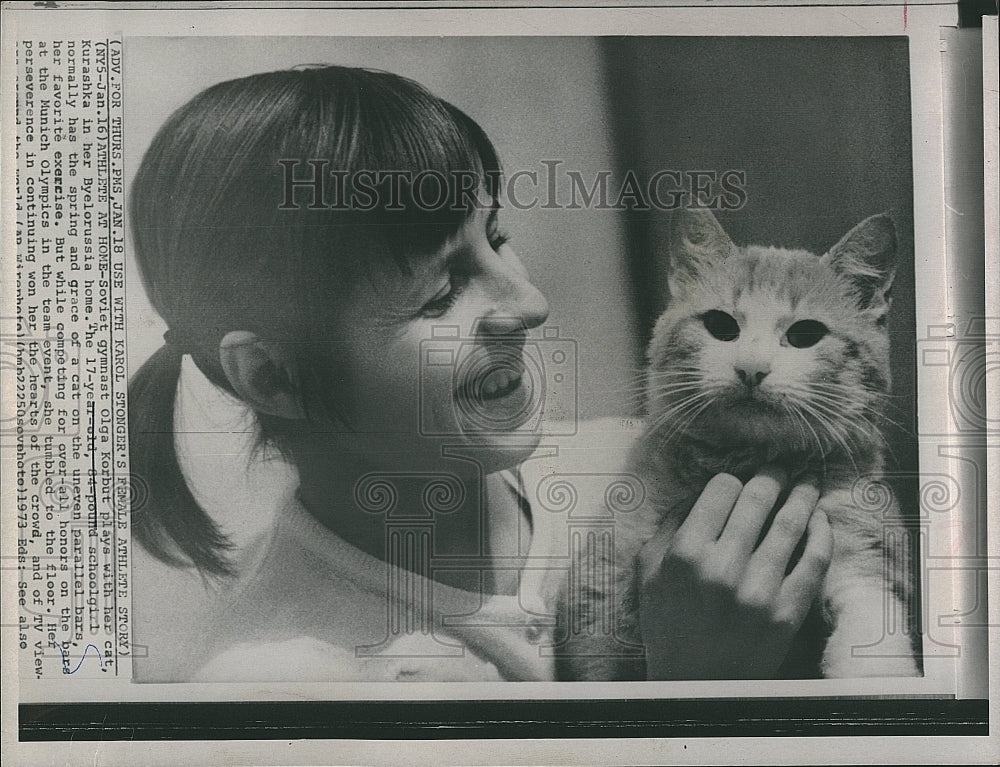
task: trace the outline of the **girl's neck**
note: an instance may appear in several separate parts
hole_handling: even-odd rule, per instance
[[[504,494],[489,491],[498,477],[484,474],[479,463],[466,457],[445,458],[409,453],[401,463],[375,458],[393,454],[367,449],[363,452],[328,446],[300,445],[293,449],[299,470],[299,498],[312,515],[335,534],[369,554],[394,565],[416,570],[448,585],[469,590],[493,590],[497,587],[491,556],[506,556],[509,552],[491,552],[490,540],[511,540],[510,527],[519,521],[506,513],[511,505],[498,503]],[[415,550],[399,543],[406,540],[426,541],[426,551]],[[455,569],[439,568],[429,571],[431,555],[437,564],[452,559]]]

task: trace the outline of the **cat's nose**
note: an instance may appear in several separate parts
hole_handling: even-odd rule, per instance
[[[763,365],[758,365],[754,366],[746,366],[734,368],[740,381],[749,388],[753,388],[760,385],[763,380],[770,372],[769,366]]]

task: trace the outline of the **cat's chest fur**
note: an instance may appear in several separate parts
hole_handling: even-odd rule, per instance
[[[647,498],[637,514],[619,516],[616,530],[622,549],[636,548],[666,526],[674,531],[681,525],[708,481],[720,473],[730,474],[745,483],[767,466],[778,468],[786,473],[790,485],[806,479],[815,483],[823,495],[820,504],[831,516],[839,516],[838,511],[857,489],[861,476],[874,477],[881,473],[883,463],[876,446],[872,446],[849,459],[845,456],[823,455],[813,451],[788,450],[786,446],[767,443],[755,445],[717,445],[691,437],[668,443],[663,441],[657,430],[646,427],[634,443],[627,460],[626,472],[639,478]]]

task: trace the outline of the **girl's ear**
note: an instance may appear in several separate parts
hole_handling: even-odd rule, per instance
[[[254,333],[247,331],[229,331],[221,341],[219,351],[221,366],[228,380],[238,396],[255,410],[290,420],[300,420],[306,416],[295,382],[297,377],[291,360],[280,344],[261,340]]]
[[[672,214],[669,231],[669,262],[667,275],[670,294],[675,297],[682,293],[685,285],[699,274],[708,264],[726,258],[731,254],[734,245],[714,215],[709,210],[689,209],[677,209]]]

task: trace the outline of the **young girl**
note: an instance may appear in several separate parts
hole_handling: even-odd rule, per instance
[[[526,363],[532,330],[546,321],[547,306],[498,228],[500,163],[486,135],[468,116],[411,81],[386,73],[330,66],[257,75],[212,86],[174,114],[155,137],[136,176],[130,200],[135,253],[150,300],[169,326],[164,345],[134,376],[130,389],[131,471],[149,486],[148,501],[134,510],[134,642],[147,651],[133,663],[139,681],[553,680],[561,630],[553,597],[565,583],[570,516],[539,507],[537,487],[545,477],[613,474],[635,432],[582,423],[574,439],[546,439],[532,419],[543,396]],[[830,553],[830,533],[810,486],[791,490],[780,513],[791,523],[772,527],[754,547],[787,479],[766,471],[745,485],[724,474],[710,482],[670,547],[654,537],[643,553],[642,627],[649,678],[769,677],[778,668],[819,587]],[[791,554],[804,535],[804,553],[790,569]]]

